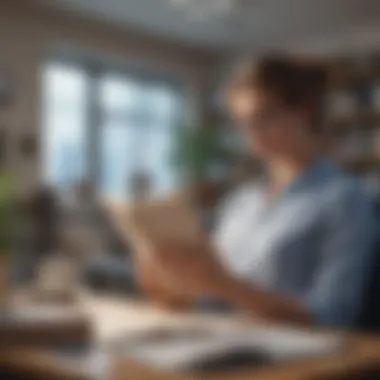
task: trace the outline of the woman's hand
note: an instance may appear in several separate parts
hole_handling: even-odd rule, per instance
[[[177,294],[168,286],[168,282],[165,278],[165,273],[163,273],[154,261],[148,257],[142,255],[135,258],[135,276],[137,284],[144,294],[157,304],[166,308],[173,309],[183,308],[187,303],[187,301],[183,295]]]
[[[175,242],[163,243],[157,246],[154,257],[162,271],[166,273],[168,279],[180,289],[182,289],[194,296],[203,295],[217,295],[220,289],[227,285],[229,278],[211,246],[206,243],[193,246]]]
[[[160,281],[158,276],[157,269],[152,261],[142,257],[137,256],[134,262],[134,273],[137,284],[144,294],[151,295],[158,291],[162,286],[162,281]]]

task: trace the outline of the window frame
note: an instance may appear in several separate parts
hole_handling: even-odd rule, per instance
[[[44,68],[48,66],[61,65],[76,68],[86,73],[88,98],[87,102],[88,106],[86,111],[87,115],[87,125],[85,126],[86,144],[85,160],[87,165],[85,169],[85,175],[83,180],[89,181],[100,188],[101,173],[100,173],[102,149],[100,145],[100,141],[104,126],[104,115],[99,103],[100,91],[100,84],[101,80],[107,77],[118,77],[128,79],[142,87],[148,86],[152,88],[161,86],[177,94],[180,107],[175,113],[173,123],[179,124],[180,114],[184,116],[182,120],[187,119],[183,112],[187,111],[187,91],[188,83],[180,76],[173,73],[168,73],[164,70],[156,69],[146,66],[140,66],[135,63],[114,63],[107,60],[102,60],[75,54],[60,54],[52,54],[45,62]],[[143,119],[145,115],[138,114],[130,116],[143,128],[151,128],[149,118]],[[125,110],[125,114],[121,113],[119,116],[124,123],[129,112]],[[167,133],[163,129],[162,133]]]

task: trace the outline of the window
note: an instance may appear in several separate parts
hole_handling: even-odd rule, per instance
[[[95,159],[97,168],[95,181],[103,194],[120,198],[129,199],[133,197],[133,178],[139,173],[148,177],[152,194],[159,194],[175,188],[177,184],[176,177],[170,162],[170,153],[173,142],[173,128],[179,127],[177,121],[180,107],[179,94],[172,86],[159,81],[148,80],[113,72],[109,70],[99,70],[95,73],[80,67],[73,67],[55,63],[47,66],[44,75],[44,116],[44,140],[45,152],[44,177],[47,182],[59,188],[70,187],[82,180],[93,176],[91,169]]]
[[[44,170],[44,176],[47,183],[61,187],[66,187],[78,182],[85,177],[86,163],[86,138],[87,116],[86,112],[87,106],[87,79],[84,71],[76,68],[57,64],[47,66],[43,76],[44,112],[43,126]]]

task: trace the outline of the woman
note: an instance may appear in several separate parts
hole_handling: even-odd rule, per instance
[[[230,112],[251,152],[266,163],[267,178],[261,185],[249,185],[230,196],[222,210],[220,222],[215,235],[215,244],[204,244],[205,253],[194,255],[187,252],[196,249],[167,241],[156,250],[166,253],[155,255],[154,266],[171,279],[198,296],[208,295],[226,301],[235,307],[247,310],[256,316],[280,322],[297,323],[316,323],[345,326],[354,325],[359,313],[375,239],[375,222],[370,201],[355,181],[343,173],[323,155],[322,144],[321,111],[325,80],[323,70],[285,58],[264,58],[258,65],[249,65],[232,80],[227,92],[227,100]]]

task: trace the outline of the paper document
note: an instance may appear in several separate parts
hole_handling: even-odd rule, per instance
[[[243,332],[225,332],[219,331],[197,334],[196,330],[192,333],[184,329],[184,335],[179,330],[159,336],[152,334],[151,340],[145,336],[140,342],[134,339],[132,345],[126,341],[124,347],[119,345],[118,350],[139,361],[146,364],[168,370],[190,370],[204,367],[205,362],[228,360],[228,357],[237,353],[244,353],[259,358],[261,362],[274,362],[288,360],[299,359],[307,357],[328,355],[344,348],[344,340],[341,335],[306,332],[294,329],[276,328],[253,328]]]
[[[149,252],[151,247],[157,243],[176,241],[181,243],[194,245],[203,242],[205,238],[197,218],[196,214],[188,204],[180,196],[173,196],[168,198],[149,201],[134,205],[132,205],[125,209],[123,217],[114,218],[119,225],[118,230],[126,234],[130,242],[138,253],[144,252]]]

